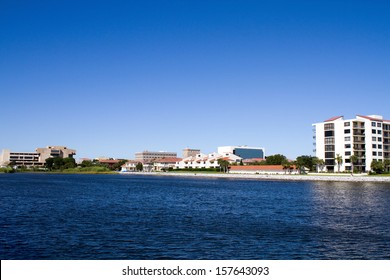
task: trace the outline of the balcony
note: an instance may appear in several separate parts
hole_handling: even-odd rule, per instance
[[[365,143],[365,138],[363,137],[354,137],[353,139],[354,143]]]
[[[364,123],[360,123],[354,122],[353,125],[354,130],[356,128],[360,129],[364,129]]]
[[[365,130],[358,129],[354,129],[353,132],[353,134],[357,136],[361,136],[365,135]]]
[[[365,145],[359,145],[355,144],[353,147],[354,150],[357,151],[365,151]]]

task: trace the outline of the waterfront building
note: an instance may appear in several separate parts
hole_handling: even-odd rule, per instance
[[[6,149],[3,150],[0,156],[0,166],[4,166],[9,164],[13,164],[17,166],[35,167],[44,166],[46,159],[52,157],[59,157],[63,158],[72,157],[76,154],[76,150],[70,149],[64,146],[49,146],[45,148],[37,148],[35,152],[11,152],[10,150]]]
[[[39,158],[40,162],[45,163],[46,159],[52,157],[71,158],[75,155],[76,155],[76,150],[72,149],[69,149],[65,146],[48,146],[45,148],[38,148],[37,147],[36,152],[40,154]]]
[[[145,163],[153,162],[153,160],[159,159],[167,157],[177,157],[177,153],[173,152],[169,152],[161,151],[157,152],[149,151],[142,151],[144,152],[139,152],[135,153],[135,161],[140,162],[144,164]]]
[[[382,116],[376,115],[363,116],[358,114],[354,119],[346,119],[342,116],[332,118],[320,123],[313,124],[314,151],[317,158],[325,160],[325,170],[330,172],[339,171],[351,171],[353,165],[354,169],[364,172],[370,171],[372,161],[382,161],[386,159],[390,159],[390,120],[384,120]],[[351,162],[351,155],[356,155],[357,159],[355,163]],[[339,165],[335,160],[338,156],[341,160]]]
[[[218,147],[218,152],[219,154],[230,153],[238,156],[244,159],[259,158],[264,159],[265,155],[265,152],[264,148],[258,147],[238,146],[221,146],[223,147]]]
[[[153,170],[156,171],[167,171],[167,170],[176,168],[176,163],[181,161],[182,160],[181,158],[171,157],[167,157],[165,158],[153,160]]]
[[[121,166],[121,172],[133,172],[137,171],[136,168],[136,167],[139,162],[134,160],[128,160],[126,163]]]
[[[176,163],[175,167],[177,168],[184,169],[193,168],[191,169],[202,168],[219,168],[220,164],[219,166],[218,160],[221,159],[228,161],[230,163],[239,163],[243,159],[242,158],[238,156],[231,153],[226,153],[222,154],[214,152],[215,153],[207,154],[200,153],[194,156],[187,157]]]
[[[39,153],[35,152],[12,152],[8,149],[4,149],[0,155],[0,167],[9,165],[11,163],[16,166],[26,166],[28,167],[43,166],[43,164],[39,159]]]
[[[201,150],[199,149],[194,149],[186,148],[184,149],[183,150],[183,158],[186,158],[192,156],[196,156],[196,154],[200,154]]]

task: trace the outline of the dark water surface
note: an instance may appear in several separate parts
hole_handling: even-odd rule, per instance
[[[123,175],[0,174],[0,259],[7,259],[390,259],[390,184],[369,183],[311,182],[289,182],[146,176]]]

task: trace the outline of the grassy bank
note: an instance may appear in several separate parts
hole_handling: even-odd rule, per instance
[[[60,172],[60,173],[73,174],[113,174],[117,173],[113,171],[106,167],[98,166],[93,166],[89,167],[80,167],[65,169],[61,171]]]
[[[22,169],[18,169],[14,170],[13,168],[9,167],[4,168],[0,168],[0,173],[16,173],[14,172],[21,173],[46,173],[67,174],[116,174],[116,172],[109,169],[109,168],[101,166],[93,166],[91,167],[81,167],[71,168],[60,170],[62,169],[54,170],[34,169],[30,169],[26,168]]]
[[[3,167],[5,168],[0,168],[0,173],[13,173],[16,171],[11,167]]]

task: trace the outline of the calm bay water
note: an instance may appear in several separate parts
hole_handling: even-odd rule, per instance
[[[119,175],[65,175],[43,174],[0,174],[0,259],[7,259],[390,259],[390,184],[368,183],[311,182],[290,182],[220,179]]]

